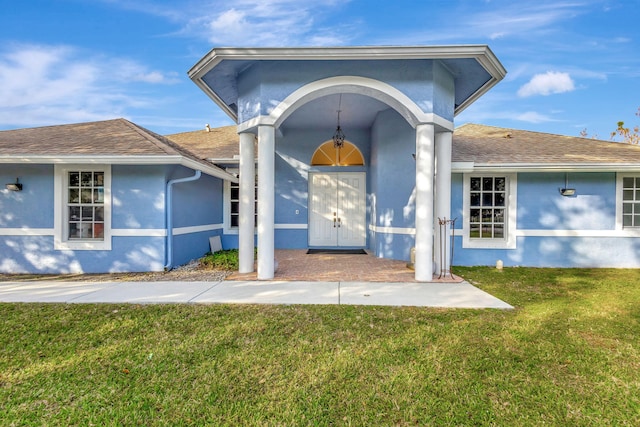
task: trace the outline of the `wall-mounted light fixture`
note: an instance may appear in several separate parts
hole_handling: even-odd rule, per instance
[[[566,197],[573,196],[574,196],[576,192],[575,188],[569,188],[568,177],[568,173],[566,173],[565,176],[565,187],[563,188],[559,188],[559,191],[561,195]]]
[[[5,188],[10,191],[22,191],[23,185],[20,183],[18,178],[16,178],[16,182],[14,183],[9,183],[5,185]]]

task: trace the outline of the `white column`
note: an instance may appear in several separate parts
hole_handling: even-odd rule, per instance
[[[274,187],[275,179],[275,127],[267,125],[260,125],[258,129],[258,247],[257,279],[261,280],[267,280],[274,278],[274,223],[275,201]]]
[[[436,231],[435,246],[437,251],[436,262],[436,274],[448,274],[450,266],[451,242],[450,233],[445,233],[450,230],[450,223],[445,226],[440,226],[439,219],[451,220],[451,164],[452,142],[452,132],[448,131],[435,134],[435,163],[436,167],[435,210],[434,226]],[[443,236],[439,233],[443,231]]]
[[[416,230],[415,241],[416,248],[415,259],[415,280],[422,282],[433,281],[433,223],[434,193],[433,186],[435,165],[434,164],[434,124],[421,124],[416,127],[416,203],[415,226]]]
[[[255,226],[254,222],[255,210],[255,156],[254,143],[255,135],[250,133],[240,133],[239,138],[240,143],[239,182],[239,273],[249,273],[254,271],[254,242]]]

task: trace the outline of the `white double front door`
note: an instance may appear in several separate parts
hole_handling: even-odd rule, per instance
[[[309,246],[318,246],[329,247],[333,246],[352,247],[361,247],[366,245],[366,174],[362,172],[347,172],[343,173],[310,173],[309,178]]]

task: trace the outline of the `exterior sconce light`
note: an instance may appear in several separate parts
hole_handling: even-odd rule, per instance
[[[575,188],[567,188],[569,187],[568,178],[568,174],[569,173],[565,174],[565,187],[559,189],[560,194],[565,197],[574,196],[576,192]]]
[[[5,185],[5,188],[10,191],[22,191],[23,185],[20,183],[18,178],[16,178],[16,182],[14,183],[9,183]]]

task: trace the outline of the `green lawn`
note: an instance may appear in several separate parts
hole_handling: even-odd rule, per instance
[[[456,273],[516,307],[510,311],[341,306],[172,305],[108,305],[0,304],[0,425],[385,425],[580,425],[640,426],[640,270],[489,269],[457,267]]]

